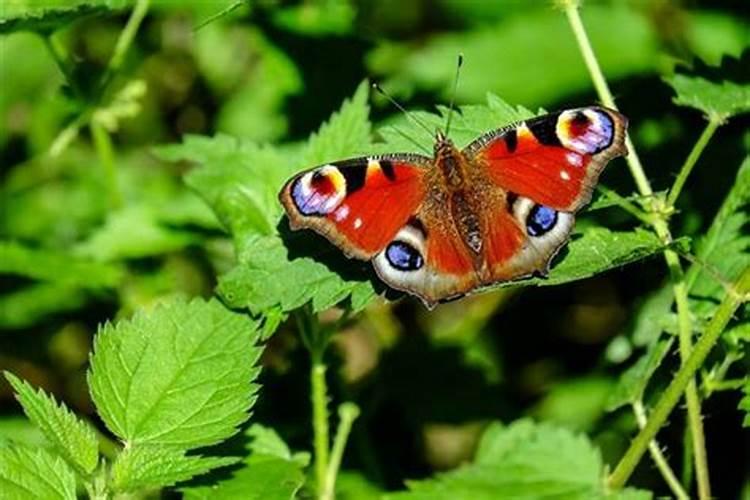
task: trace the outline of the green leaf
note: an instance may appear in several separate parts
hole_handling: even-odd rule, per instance
[[[0,9],[0,35],[20,31],[31,31],[47,35],[74,21],[93,15],[107,12],[115,8],[123,6],[127,3],[123,0],[72,2],[67,3],[61,2],[57,6],[53,0],[43,2],[44,9],[30,8],[23,2],[17,2],[20,6],[14,6],[13,3]]]
[[[605,403],[613,388],[613,380],[607,377],[593,375],[569,379],[555,385],[534,408],[532,412],[534,417],[547,422],[556,423],[575,430],[586,431],[590,430],[604,413]]]
[[[25,445],[31,448],[43,448],[50,449],[52,446],[42,431],[27,418],[24,416],[13,415],[0,418],[0,447],[13,443],[21,445]]]
[[[61,403],[58,405],[54,398],[46,394],[40,389],[36,391],[31,385],[6,371],[4,375],[16,392],[16,398],[21,404],[27,417],[43,431],[48,440],[52,443],[67,461],[78,468],[85,474],[92,474],[98,463],[98,442],[94,430],[86,423],[80,420]]]
[[[188,232],[176,230],[161,224],[155,211],[149,207],[138,205],[131,205],[109,215],[104,225],[99,228],[85,241],[76,246],[76,251],[79,255],[106,262],[122,259],[140,258],[172,252],[183,248],[197,241],[196,237]],[[137,237],[129,237],[125,235],[137,235]]]
[[[610,393],[606,403],[606,407],[607,411],[613,411],[627,404],[631,404],[643,400],[644,394],[648,383],[654,373],[668,353],[674,339],[672,336],[670,339],[653,342],[649,345],[648,351],[643,355],[629,368],[622,374],[617,385]]]
[[[38,448],[34,449],[23,446],[9,444],[0,447],[0,491],[3,499],[12,500],[25,500],[32,498],[55,500],[57,499],[76,500],[76,488],[75,475],[62,459],[45,450]]]
[[[356,11],[350,0],[317,0],[305,2],[297,5],[273,9],[272,18],[276,25],[289,31],[300,34],[310,36],[343,35],[350,33],[353,27],[356,16]]]
[[[150,445],[138,445],[127,449],[119,454],[112,468],[113,487],[118,491],[135,491],[148,488],[166,487],[205,473],[213,469],[230,465],[238,462],[239,458],[227,457],[206,457],[194,455],[186,456],[184,451]]]
[[[495,287],[530,285],[541,286],[557,285],[582,279],[655,255],[663,251],[665,247],[653,233],[639,229],[627,232],[619,232],[596,226],[588,226],[573,235],[562,256],[555,259],[548,277],[501,283]]]
[[[528,420],[522,420],[505,427],[498,423],[491,424],[483,435],[473,463],[450,472],[441,474],[426,480],[406,482],[410,491],[386,496],[386,498],[415,500],[420,499],[440,500],[445,499],[457,500],[468,499],[476,500],[501,498],[515,500],[549,498],[581,499],[608,498],[652,498],[646,491],[605,494],[605,471],[600,454],[585,436],[575,434],[570,431],[547,424],[536,424]]]
[[[100,263],[64,252],[48,249],[33,249],[11,241],[0,241],[0,273],[13,274],[41,280],[87,288],[116,287],[122,278],[122,270],[116,266]]]
[[[77,310],[87,302],[88,294],[80,288],[63,284],[49,283],[38,283],[29,285],[10,293],[0,295],[0,327],[13,329],[24,328],[37,324],[49,319],[49,315]]]
[[[235,471],[231,478],[210,486],[200,486],[183,488],[185,499],[227,500],[242,498],[250,500],[288,500],[295,497],[296,492],[300,489],[305,479],[303,469],[307,464],[307,458],[292,453],[280,437],[271,429],[255,424],[245,433],[252,438],[248,450],[250,454],[243,462],[243,467]]]
[[[688,283],[691,299],[691,311],[706,319],[711,317],[721,299],[726,293],[722,283],[718,282],[713,274],[717,273],[728,283],[735,283],[741,272],[750,265],[750,233],[747,229],[750,225],[750,157],[746,157],[739,169],[736,179],[704,237],[699,240],[696,246],[696,253],[699,258],[699,263],[692,266],[686,278]],[[710,266],[711,271],[705,270],[703,264]]]
[[[179,447],[185,449],[214,444],[234,434],[241,423],[245,421],[256,398],[257,385],[252,383],[260,371],[255,365],[263,348],[253,346],[258,339],[257,324],[243,315],[230,312],[218,302],[195,299],[189,302],[175,299],[148,312],[138,312],[131,320],[103,325],[96,337],[88,379],[92,397],[103,420],[112,432],[131,446],[149,444]]]
[[[289,312],[311,301],[315,312],[327,309],[351,295],[353,310],[360,310],[376,295],[370,280],[371,272],[367,263],[347,259],[336,249],[320,237],[309,232],[294,234],[288,237],[289,244],[277,236],[250,236],[240,244],[237,267],[220,277],[218,291],[232,308],[247,308],[255,314],[279,307],[283,312]]]
[[[711,73],[710,77],[700,74],[689,74],[676,73],[669,77],[665,78],[665,82],[671,86],[676,93],[674,100],[675,104],[691,107],[700,110],[710,117],[714,117],[722,121],[737,115],[750,112],[750,83],[745,78],[735,81],[730,73],[735,65],[741,65],[746,66],[750,61],[750,51],[747,57],[743,57],[739,61],[726,57],[720,68],[709,67],[701,69],[698,73]]]

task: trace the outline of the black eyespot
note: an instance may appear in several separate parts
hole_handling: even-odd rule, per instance
[[[530,236],[539,236],[543,235],[552,229],[556,225],[558,217],[558,212],[548,207],[541,205],[535,205],[529,212],[526,220],[527,232]]]
[[[388,246],[386,250],[386,258],[390,265],[396,269],[402,271],[414,271],[419,269],[423,266],[424,262],[422,257],[416,249],[407,243],[402,241],[393,241]]]

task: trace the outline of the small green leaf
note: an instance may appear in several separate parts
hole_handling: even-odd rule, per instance
[[[665,79],[665,82],[671,86],[677,94],[673,101],[677,104],[690,107],[700,110],[710,117],[714,117],[722,121],[740,114],[750,112],[750,82],[733,81],[730,76],[721,77],[713,75],[711,79],[698,75],[689,75],[677,73]],[[727,57],[723,60],[722,68],[707,68],[707,72],[720,74],[723,67],[731,68],[736,61],[736,65],[747,65],[750,61],[750,57],[743,57],[739,62]]]
[[[272,18],[275,24],[281,28],[303,35],[311,36],[344,35],[350,33],[353,27],[357,12],[350,0],[317,0],[304,2],[300,4],[274,9]]]
[[[257,385],[252,383],[260,371],[255,365],[263,349],[253,346],[258,339],[257,324],[243,315],[230,312],[218,302],[195,299],[189,302],[181,300],[170,301],[149,312],[139,312],[130,320],[104,325],[97,334],[88,379],[92,397],[103,420],[112,432],[130,445],[157,444],[187,449],[216,443],[235,433],[239,425],[247,419],[256,398]]]
[[[122,0],[98,1],[89,0],[84,2],[61,3],[58,7],[52,2],[45,2],[40,4],[47,8],[41,9],[31,9],[21,2],[21,6],[14,8],[12,1],[9,7],[0,8],[0,35],[20,31],[31,31],[47,35],[74,21],[90,16],[107,12],[114,8],[125,6],[126,2]]]
[[[386,496],[393,499],[458,500],[469,499],[476,500],[504,498],[518,500],[546,498],[584,499],[601,498],[652,498],[648,492],[640,491],[631,496],[632,492],[622,492],[609,495],[605,494],[604,467],[600,455],[585,436],[575,434],[568,430],[547,424],[535,424],[528,420],[521,420],[506,427],[497,423],[491,424],[483,435],[473,463],[450,472],[425,480],[406,482],[410,491]]]
[[[145,206],[131,205],[108,216],[104,225],[99,228],[85,241],[76,246],[76,251],[79,255],[106,262],[121,259],[141,258],[175,251],[185,247],[197,241],[195,236],[189,233],[170,228],[161,224],[155,211]],[[124,235],[137,235],[137,237],[128,237]]]
[[[33,498],[55,500],[59,499],[68,500],[76,500],[76,482],[73,470],[60,458],[43,449],[8,444],[0,447],[0,490],[3,499],[12,500],[26,500]]]
[[[0,328],[24,328],[41,323],[48,319],[50,315],[76,310],[84,305],[88,298],[88,294],[83,290],[74,286],[52,283],[36,283],[24,287],[18,290],[0,296]]]
[[[152,445],[138,445],[127,449],[119,454],[112,468],[113,487],[118,491],[136,491],[140,489],[172,486],[178,482],[185,481],[219,467],[223,467],[237,463],[240,459],[232,457],[205,457],[196,455],[186,456],[184,451]]]
[[[68,462],[76,467],[85,474],[92,474],[98,463],[98,442],[94,430],[86,423],[80,420],[61,403],[58,405],[54,398],[46,394],[40,389],[36,391],[31,385],[6,371],[4,375],[16,392],[16,398],[21,404],[28,418],[43,431],[48,440],[54,444],[56,448]]]
[[[0,273],[13,274],[41,280],[87,288],[116,287],[122,278],[122,269],[116,266],[100,263],[60,251],[45,249],[33,249],[11,241],[0,241]]]
[[[642,400],[648,383],[654,373],[668,353],[673,341],[674,337],[651,343],[647,352],[622,374],[616,387],[611,391],[607,400],[606,407],[607,411],[613,411],[624,405],[634,403]]]
[[[305,477],[303,469],[307,464],[306,458],[292,453],[280,437],[271,429],[255,424],[245,433],[252,438],[248,450],[250,454],[243,462],[243,467],[233,472],[232,477],[211,486],[184,487],[183,492],[187,500],[231,500],[237,498],[252,500],[291,500],[303,484]]]

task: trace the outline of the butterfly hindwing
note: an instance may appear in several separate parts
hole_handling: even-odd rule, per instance
[[[625,138],[627,119],[618,112],[602,107],[588,107],[559,112],[541,116],[484,135],[469,145],[463,152],[478,165],[486,169],[490,179],[503,190],[532,200],[536,203],[560,211],[575,212],[588,202],[601,172],[608,161],[626,153]]]
[[[389,243],[422,203],[425,187],[423,182],[425,169],[430,163],[429,159],[416,155],[389,155],[379,157],[359,158],[320,166],[298,174],[287,182],[278,196],[289,217],[292,229],[310,228],[323,235],[350,256],[369,260]]]

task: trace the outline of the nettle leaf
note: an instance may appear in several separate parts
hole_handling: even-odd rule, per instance
[[[721,67],[706,67],[699,63],[692,74],[676,73],[664,81],[673,88],[677,95],[673,100],[676,104],[690,107],[700,110],[710,117],[715,117],[722,121],[740,114],[750,112],[750,80],[747,74],[746,67],[750,62],[750,51],[746,51],[746,55],[739,60],[724,57]]]
[[[747,157],[740,167],[735,182],[716,215],[707,233],[697,242],[696,253],[701,262],[709,266],[729,283],[734,283],[744,269],[750,266],[750,195],[750,157]],[[686,277],[688,283],[691,299],[691,312],[705,318],[710,318],[725,292],[722,284],[717,281],[710,271],[706,271],[701,264],[695,264]]]
[[[28,498],[76,500],[76,484],[74,472],[61,458],[41,448],[32,448],[11,444],[0,445],[0,490],[4,499],[13,500],[27,500]]]
[[[232,457],[205,457],[196,455],[186,456],[184,451],[152,445],[140,445],[125,450],[119,454],[112,468],[113,487],[118,491],[136,491],[140,489],[172,486],[178,482],[185,481],[219,467],[223,467],[237,463],[241,459]]]
[[[97,466],[98,460],[98,442],[94,430],[86,423],[80,420],[62,404],[58,404],[53,397],[46,394],[40,389],[36,391],[31,385],[8,372],[4,372],[5,377],[16,392],[16,398],[21,404],[25,413],[32,422],[40,428],[47,438],[63,456],[66,460],[86,474],[91,474]]]
[[[271,429],[255,424],[245,432],[252,440],[248,448],[249,456],[242,461],[242,468],[235,470],[231,478],[221,481],[214,485],[189,487],[182,489],[185,498],[191,500],[217,500],[241,498],[252,500],[287,500],[295,497],[305,480],[304,469],[309,459],[308,455],[293,454],[279,436]]]
[[[231,312],[215,300],[195,299],[189,302],[181,300],[170,301],[149,312],[139,312],[130,320],[104,325],[96,336],[88,379],[92,396],[98,411],[108,428],[129,446],[151,444],[187,449],[214,444],[234,434],[240,424],[249,418],[248,411],[255,402],[258,386],[252,383],[260,371],[255,365],[262,351],[262,347],[253,347],[258,339],[257,324],[245,316]]]
[[[100,263],[86,258],[55,250],[30,248],[11,241],[1,241],[0,246],[0,273],[13,274],[35,279],[87,288],[110,288],[118,285],[122,277],[122,268],[113,265]]]
[[[521,420],[506,427],[498,423],[491,424],[483,435],[473,463],[450,472],[437,475],[431,479],[407,482],[409,491],[386,496],[386,498],[415,500],[420,499],[445,500],[511,498],[515,500],[546,498],[586,499],[597,498],[629,498],[648,499],[653,496],[644,490],[629,490],[607,494],[605,490],[605,468],[599,452],[584,435],[578,435],[564,428],[558,428],[548,424],[536,424],[528,420]]]
[[[84,2],[59,2],[56,6],[54,1],[48,1],[41,4],[44,8],[30,8],[26,2],[20,2],[19,6],[14,6],[12,2],[8,5],[4,5],[0,13],[0,35],[20,31],[31,31],[47,35],[61,28],[74,21],[94,15],[108,12],[113,9],[122,8],[127,4],[127,0],[89,0]]]
[[[609,411],[613,411],[627,404],[632,404],[642,400],[648,383],[654,373],[670,350],[674,337],[651,343],[646,353],[634,364],[623,373],[614,389],[610,393],[605,407]]]

